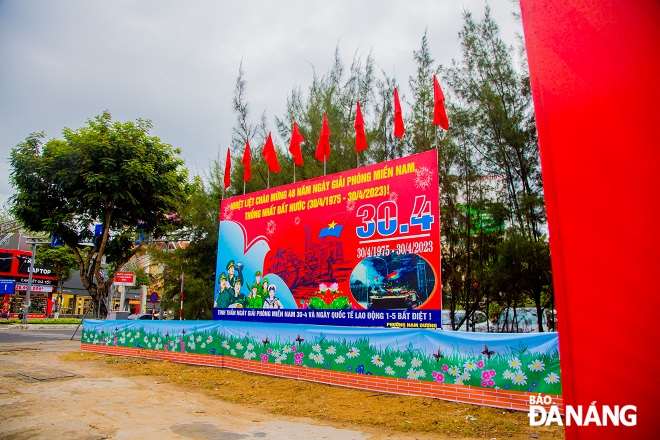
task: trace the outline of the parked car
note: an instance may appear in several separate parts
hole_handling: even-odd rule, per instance
[[[539,331],[538,324],[539,321],[536,308],[532,307],[523,307],[521,308],[508,308],[502,311],[495,324],[492,331],[496,332],[513,333],[530,333]],[[556,331],[556,311],[548,309],[542,309],[541,324],[544,332]]]
[[[130,314],[127,318],[127,319],[132,320],[153,320],[158,320],[158,314],[153,315],[149,313],[141,313],[137,314]]]
[[[483,312],[478,310],[473,312],[469,319],[469,331],[482,332],[488,332],[490,326],[486,314]],[[442,326],[443,330],[453,331],[451,323],[450,310],[442,310]],[[465,316],[465,310],[456,310],[454,313],[454,323],[455,325],[461,322]],[[466,325],[464,321],[458,330],[466,330]]]

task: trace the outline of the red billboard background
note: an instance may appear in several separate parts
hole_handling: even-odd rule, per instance
[[[297,183],[222,200],[215,297],[216,318],[225,319],[229,316],[216,310],[262,308],[262,303],[239,298],[268,293],[261,288],[255,293],[252,288],[261,286],[265,277],[276,286],[276,295],[281,301],[281,308],[305,310],[286,322],[319,322],[315,319],[327,317],[327,310],[344,310],[354,318],[329,323],[354,325],[417,326],[439,322],[441,303],[438,176],[437,171],[437,151],[432,151]],[[233,280],[242,280],[238,292],[232,292],[231,304],[220,298],[222,273],[228,277],[231,270]],[[272,321],[279,313],[259,313],[260,319]],[[257,313],[238,312],[240,317],[257,320]],[[362,310],[372,310],[371,319],[360,319]]]

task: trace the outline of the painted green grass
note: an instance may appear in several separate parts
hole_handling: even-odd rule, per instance
[[[377,347],[366,338],[353,341],[342,339],[332,340],[322,336],[301,340],[281,339],[277,337],[267,340],[254,337],[247,333],[239,336],[227,335],[213,331],[183,331],[174,334],[149,332],[144,329],[117,329],[109,333],[83,330],[82,341],[86,343],[129,347],[164,351],[229,356],[251,360],[377,376],[467,385],[486,388],[533,392],[547,394],[561,394],[559,355],[556,350],[547,354],[531,353],[522,345],[502,353],[494,353],[489,359],[487,355],[462,352],[456,350],[446,353],[426,353],[410,344],[405,347]]]

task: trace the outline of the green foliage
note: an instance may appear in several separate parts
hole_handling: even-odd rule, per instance
[[[104,303],[115,272],[132,257],[135,251],[133,241],[139,229],[156,239],[178,225],[169,214],[176,211],[178,204],[185,199],[187,187],[187,173],[180,158],[175,157],[181,152],[148,133],[152,127],[151,121],[139,119],[134,122],[120,122],[112,120],[108,111],[87,121],[86,126],[75,130],[68,128],[63,129],[63,139],[52,139],[44,143],[45,133],[33,133],[11,151],[10,161],[12,169],[10,179],[16,191],[12,198],[14,215],[29,228],[59,237],[72,249],[79,266],[82,283],[96,302]],[[95,224],[103,225],[101,236],[94,236]],[[107,259],[108,267],[101,271],[103,256]]]
[[[78,261],[77,261],[72,249],[65,245],[63,246],[54,247],[46,246],[41,246],[38,250],[35,257],[35,262],[40,265],[49,268],[53,271],[60,282],[65,282],[70,279],[73,270],[79,267]]]
[[[182,230],[168,235],[171,244],[181,241],[188,242],[187,247],[173,246],[171,250],[166,251],[155,248],[149,249],[152,257],[166,266],[162,276],[164,295],[160,306],[166,310],[172,310],[178,317],[180,305],[181,276],[184,275],[184,319],[210,319],[213,307],[213,292],[215,280],[215,267],[217,251],[219,219],[219,208],[222,191],[223,177],[219,161],[213,161],[204,179],[195,178],[191,184],[187,200],[178,209]]]

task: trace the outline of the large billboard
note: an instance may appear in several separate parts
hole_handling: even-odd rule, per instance
[[[437,150],[427,152],[310,180],[225,199],[221,203],[216,280],[214,295],[214,319],[337,325],[430,328],[440,327],[441,293],[439,225],[440,221],[437,161]]]

